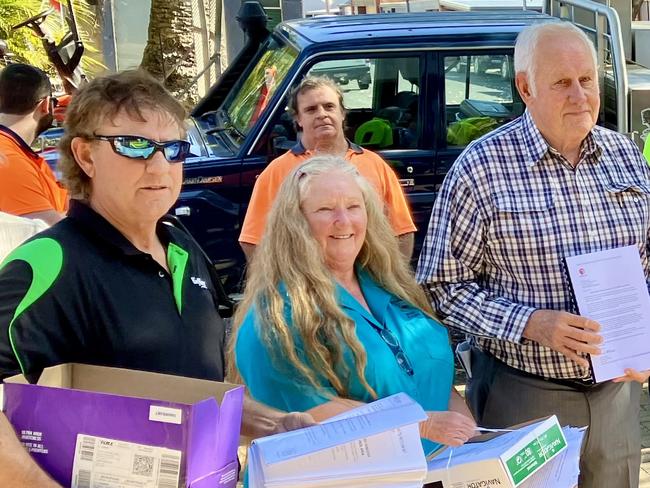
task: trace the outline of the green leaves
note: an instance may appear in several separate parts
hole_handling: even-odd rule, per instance
[[[48,2],[39,0],[0,0],[0,39],[5,39],[12,54],[11,62],[20,62],[29,64],[40,68],[55,77],[56,73],[50,62],[40,39],[33,31],[26,27],[14,30],[12,27],[49,8]],[[97,13],[94,7],[90,6],[85,0],[72,0],[78,24],[79,34],[86,48],[86,53],[96,53],[98,49],[93,45],[92,34],[97,26]],[[56,11],[49,15],[43,24],[44,28],[57,43],[69,29],[60,14]],[[102,63],[85,54],[81,64],[85,71],[97,71],[103,67]]]

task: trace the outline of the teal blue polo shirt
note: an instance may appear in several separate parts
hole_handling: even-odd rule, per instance
[[[357,337],[367,352],[366,379],[381,398],[404,391],[428,411],[448,411],[454,371],[453,358],[447,329],[412,305],[384,290],[364,270],[358,270],[357,274],[362,292],[369,307],[369,311],[341,286],[337,285],[337,299],[344,312],[355,322]],[[317,389],[306,382],[284,357],[261,342],[259,331],[263,325],[252,308],[246,316],[239,332],[235,346],[235,358],[237,366],[252,397],[258,401],[284,411],[305,411],[329,401],[338,394],[324,378]],[[363,387],[356,372],[351,350],[345,348],[344,357],[350,376],[348,383],[349,398],[363,402],[370,402],[374,400]],[[382,329],[384,324],[398,339],[413,368],[412,377],[400,367],[393,352],[371,323]],[[302,342],[297,333],[294,339],[298,356],[306,362]],[[287,299],[285,314],[287,323],[291,325],[291,310]],[[440,446],[426,440],[425,451],[430,452]]]

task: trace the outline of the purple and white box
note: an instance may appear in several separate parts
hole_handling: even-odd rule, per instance
[[[237,457],[244,391],[243,387],[231,384],[130,370],[75,364],[67,364],[45,369],[37,384],[28,384],[21,375],[4,380],[4,410],[22,442],[40,466],[62,485],[80,488],[131,486],[135,488],[232,488],[236,486],[238,467]]]

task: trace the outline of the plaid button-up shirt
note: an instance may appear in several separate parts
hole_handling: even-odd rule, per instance
[[[545,141],[526,111],[523,116],[470,144],[453,165],[443,184],[433,209],[417,272],[418,282],[426,284],[435,309],[447,325],[469,333],[477,345],[513,367],[540,376],[559,379],[584,378],[590,373],[561,354],[521,337],[529,316],[537,309],[549,309],[577,313],[563,258],[633,244],[638,246],[646,278],[650,273],[648,254],[650,223],[650,169],[635,144],[623,135],[598,127],[594,128],[582,144],[579,163],[574,167]]]

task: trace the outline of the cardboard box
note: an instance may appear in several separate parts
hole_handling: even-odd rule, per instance
[[[244,388],[236,385],[146,372],[77,364],[67,364],[45,369],[37,384],[28,384],[21,375],[4,380],[4,410],[20,438],[36,461],[63,486],[83,487],[106,486],[130,486],[138,488],[171,488],[175,486],[191,488],[235,488],[237,476],[237,449],[240,430]]]
[[[567,441],[555,415],[547,419],[492,438],[485,442],[468,443],[458,448],[444,451],[429,462],[426,483],[437,483],[444,488],[478,488],[497,485],[501,488],[517,488],[568,447]]]

